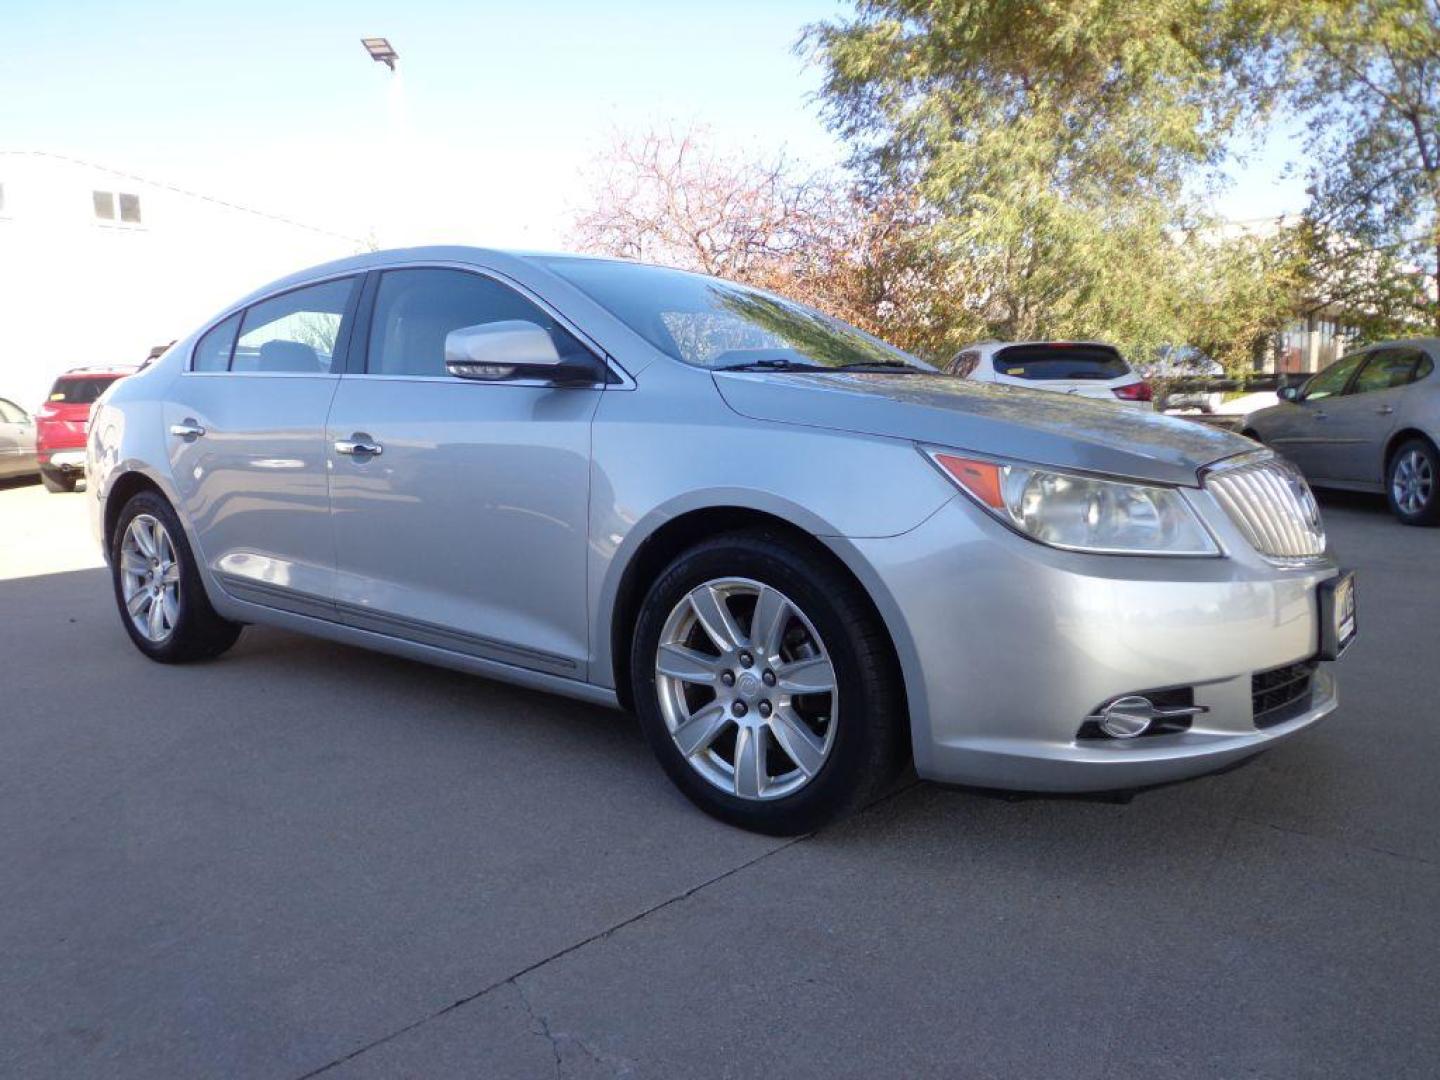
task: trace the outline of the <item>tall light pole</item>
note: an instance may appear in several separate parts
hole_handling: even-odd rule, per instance
[[[405,229],[402,213],[406,197],[404,177],[409,155],[401,77],[396,65],[399,55],[388,39],[383,37],[365,37],[360,40],[373,61],[385,64],[390,73],[387,79],[387,155],[375,177],[379,181],[377,241],[382,247],[402,242]]]

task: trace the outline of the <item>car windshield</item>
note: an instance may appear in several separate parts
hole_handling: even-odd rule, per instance
[[[85,405],[93,404],[110,385],[120,377],[116,375],[103,376],[61,377],[55,382],[48,399],[51,403]]]
[[[1115,347],[1103,345],[1058,343],[1011,346],[1000,350],[994,356],[994,370],[1003,375],[1030,380],[1110,380],[1131,374],[1129,367]]]
[[[822,313],[771,294],[707,276],[638,263],[566,257],[540,259],[541,263],[583,292],[664,353],[689,364],[710,368],[760,367],[777,370],[814,368],[875,367],[917,372],[933,372],[933,368],[870,335]]]

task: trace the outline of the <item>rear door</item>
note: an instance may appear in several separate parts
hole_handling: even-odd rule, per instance
[[[1043,342],[1010,346],[998,350],[991,359],[997,382],[1117,402],[1114,388],[1135,381],[1134,373],[1116,348],[1102,344]]]
[[[375,276],[365,306],[374,312],[357,330],[353,372],[343,377],[328,420],[338,617],[352,625],[495,661],[571,678],[585,678],[588,638],[586,571],[591,423],[602,386],[557,386],[541,380],[478,381],[450,376],[445,365],[445,338],[452,330],[504,320],[525,320],[547,329],[563,357],[586,349],[550,312],[506,282],[479,272],[450,266],[389,269]]]
[[[173,478],[203,558],[226,590],[237,598],[299,613],[333,617],[335,558],[329,515],[325,419],[339,381],[348,333],[359,291],[359,276],[347,276],[300,287],[258,302],[218,323],[196,343],[190,369],[178,378],[165,407],[164,421]]]

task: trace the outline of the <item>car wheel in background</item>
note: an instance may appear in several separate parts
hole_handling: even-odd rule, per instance
[[[851,580],[791,539],[764,530],[719,536],[682,553],[655,581],[644,601],[635,630],[630,666],[635,703],[644,733],[668,775],[698,807],[731,824],[778,836],[807,832],[882,795],[905,762],[907,718],[900,675],[886,632],[867,600]]]
[[[159,662],[181,662],[215,657],[227,650],[237,640],[242,626],[219,617],[209,602],[180,522],[168,502],[155,491],[137,493],[122,509],[111,540],[111,567],[114,591],[122,622],[132,641],[147,656]]]
[[[1440,523],[1440,456],[1432,444],[1421,438],[1414,438],[1407,441],[1397,448],[1390,460],[1386,480],[1386,492],[1391,510],[1403,524],[1427,526]]]
[[[61,472],[41,468],[40,472],[42,483],[46,490],[53,493],[74,492],[77,483],[76,479]]]

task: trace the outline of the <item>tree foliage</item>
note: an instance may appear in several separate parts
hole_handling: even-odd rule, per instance
[[[1329,305],[1370,335],[1400,334],[1428,326],[1440,334],[1440,309],[1434,288],[1440,265],[1440,0],[1290,0],[1290,3],[1245,4],[1257,69],[1266,69],[1275,93],[1308,122],[1310,201],[1304,220],[1311,261],[1311,306]]]

